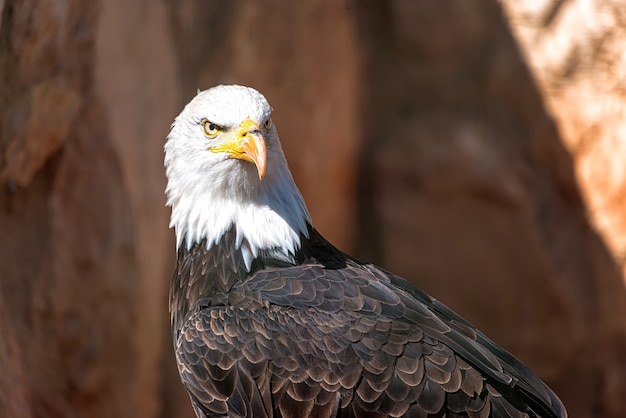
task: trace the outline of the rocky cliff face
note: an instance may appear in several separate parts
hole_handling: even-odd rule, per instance
[[[172,120],[196,89],[233,82],[255,86],[269,98],[292,171],[305,196],[317,228],[341,248],[409,278],[466,317],[536,370],[560,394],[572,417],[619,417],[626,406],[626,298],[624,281],[625,143],[620,137],[626,122],[623,51],[626,40],[623,13],[615,1],[591,6],[576,0],[547,2],[506,1],[374,2],[209,2],[197,0],[153,2],[0,0],[0,343],[0,417],[147,417],[192,416],[171,357],[166,297],[175,251],[163,194],[162,146]]]
[[[7,408],[6,416],[105,416],[134,413],[134,400],[124,399],[136,388],[138,351],[131,348],[133,331],[139,323],[137,307],[132,303],[139,293],[130,207],[124,177],[110,136],[106,111],[93,91],[93,40],[97,11],[92,2],[64,2],[2,2],[0,67],[1,71],[0,99],[1,117],[0,155],[1,209],[0,301],[4,331],[0,346],[11,373],[2,377],[0,386],[10,388],[0,396],[0,410]]]

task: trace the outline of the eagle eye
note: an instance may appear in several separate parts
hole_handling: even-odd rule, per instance
[[[216,136],[221,130],[221,128],[217,125],[205,119],[202,123],[204,132],[206,136],[211,137],[211,138]]]
[[[268,130],[272,127],[272,121],[269,117],[263,124],[264,128]]]

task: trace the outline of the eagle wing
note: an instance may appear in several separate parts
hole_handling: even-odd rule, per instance
[[[242,283],[236,285],[228,295],[229,303],[222,306],[203,305],[185,322],[176,344],[179,370],[199,416],[310,417],[373,417],[400,416],[425,417],[431,414],[477,417],[562,417],[567,416],[558,398],[522,364],[445,306],[402,279],[370,265],[347,258],[341,266],[330,267],[315,260],[298,266],[263,268]]]

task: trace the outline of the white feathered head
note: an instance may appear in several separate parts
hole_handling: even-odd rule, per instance
[[[206,239],[208,247],[217,244],[226,231],[233,227],[237,229],[237,246],[245,239],[251,247],[250,262],[261,250],[283,248],[292,254],[300,246],[299,236],[307,233],[307,225],[311,222],[302,197],[291,176],[284,156],[276,129],[271,120],[272,108],[262,94],[251,88],[235,85],[221,85],[199,93],[183,110],[175,120],[165,146],[165,164],[168,181],[166,190],[167,205],[172,207],[170,227],[175,227],[178,247],[184,242],[189,247]]]

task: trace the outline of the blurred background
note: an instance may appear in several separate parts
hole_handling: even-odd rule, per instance
[[[341,249],[403,275],[460,313],[534,369],[562,398],[572,417],[623,417],[626,403],[626,11],[624,1],[582,0],[299,1],[115,0],[0,0],[0,416],[21,418],[74,417],[192,417],[187,397],[179,381],[172,354],[167,299],[175,252],[164,195],[163,145],[172,120],[197,91],[223,82],[255,86],[268,97],[290,166],[309,206],[316,227]]]

